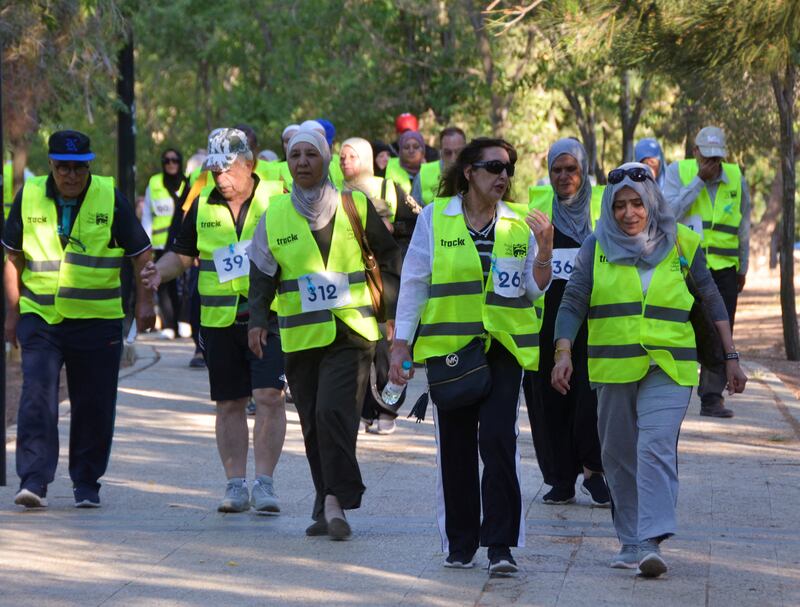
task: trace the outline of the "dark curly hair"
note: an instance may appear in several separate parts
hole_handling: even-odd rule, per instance
[[[465,194],[469,189],[469,184],[464,174],[464,169],[476,162],[483,160],[483,151],[488,148],[499,147],[507,151],[511,163],[515,164],[518,156],[514,147],[504,139],[498,138],[479,137],[472,140],[462,150],[454,163],[442,178],[437,195],[441,197],[449,197],[459,194]],[[502,200],[507,200],[512,187],[512,182],[510,178],[508,186]]]

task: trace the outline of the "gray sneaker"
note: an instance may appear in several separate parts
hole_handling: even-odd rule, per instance
[[[250,510],[250,498],[247,486],[246,481],[242,479],[230,479],[227,484],[225,495],[218,507],[218,512],[233,513],[244,512]]]
[[[639,561],[639,546],[635,544],[623,544],[618,555],[611,559],[609,565],[611,568],[626,569],[634,569],[638,567]]]
[[[266,515],[278,515],[280,512],[279,502],[274,490],[274,482],[272,478],[268,476],[260,476],[254,481],[250,502],[256,513]]]
[[[655,578],[667,572],[668,567],[661,555],[659,544],[656,540],[645,540],[639,547],[641,559],[638,564],[637,575],[647,578]]]

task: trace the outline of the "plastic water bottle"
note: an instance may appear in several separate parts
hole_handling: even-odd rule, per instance
[[[386,405],[391,406],[395,405],[400,398],[405,388],[404,385],[395,384],[390,381],[385,386],[381,394],[381,398]],[[412,367],[412,361],[404,361],[402,364],[403,372],[404,376],[408,377],[408,373]]]

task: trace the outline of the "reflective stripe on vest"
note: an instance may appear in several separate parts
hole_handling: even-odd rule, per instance
[[[646,295],[642,294],[641,281],[636,267],[615,264],[607,261],[598,243],[594,251],[593,285],[588,316],[588,369],[591,382],[611,384],[636,382],[645,376],[652,360],[678,385],[693,386],[698,385],[697,362],[694,331],[688,317],[695,298],[688,291],[676,247],[655,268]],[[682,251],[687,255],[686,263],[690,266],[700,243],[699,236],[679,223],[678,232]]]
[[[741,172],[738,164],[722,163],[722,169],[727,177],[728,183],[722,181],[718,182],[714,203],[712,203],[705,184],[693,204],[684,215],[684,219],[689,216],[698,215],[702,218],[703,233],[702,246],[706,254],[708,268],[715,270],[734,267],[738,270],[740,266],[738,230],[742,220],[741,209]],[[679,162],[680,179],[684,186],[692,182],[697,175],[698,167],[696,159],[687,159]]]
[[[122,248],[110,248],[115,198],[113,178],[93,175],[71,231],[72,238],[64,249],[58,234],[58,218],[56,202],[46,196],[46,176],[30,178],[24,185],[21,210],[25,264],[21,279],[20,312],[37,314],[50,324],[56,324],[66,318],[102,318],[111,319],[123,317],[119,276],[124,252]]]
[[[512,353],[523,368],[531,370],[538,369],[539,354],[538,323],[533,305],[524,294],[513,299],[495,295],[491,273],[484,285],[483,272],[478,252],[467,229],[463,214],[448,215],[444,213],[450,202],[450,198],[435,198],[432,224],[434,244],[433,265],[429,297],[422,314],[419,335],[414,346],[414,357],[417,362],[457,351],[475,338],[488,333]],[[500,257],[509,257],[507,251],[517,251],[526,256],[530,232],[524,220],[526,209],[524,205],[506,203],[516,214],[515,218],[497,217],[493,255]],[[443,246],[443,243],[459,243],[455,246]]]
[[[391,180],[401,188],[406,194],[410,194],[412,189],[412,179],[406,171],[400,164],[399,158],[394,157],[389,159],[386,167],[385,176],[386,179]]]
[[[284,352],[293,352],[327,346],[336,338],[336,324],[334,318],[338,318],[363,337],[371,341],[376,341],[382,338],[372,308],[360,248],[340,199],[334,219],[333,233],[327,265],[324,261],[306,219],[297,213],[291,201],[291,195],[273,197],[266,215],[266,228],[270,249],[280,267],[280,282],[277,292],[277,308],[282,348]],[[326,271],[347,273],[352,302],[345,306],[331,310],[303,312],[297,280],[303,275]],[[366,227],[367,199],[361,192],[353,192],[353,199],[362,221],[362,226]]]
[[[439,188],[441,173],[441,161],[434,161],[425,163],[421,165],[419,174],[422,197],[422,201],[418,201],[422,206],[427,205],[433,202],[437,195]]]
[[[163,177],[163,173],[158,173],[151,177],[148,184],[150,198],[152,222],[151,235],[151,243],[154,249],[160,250],[165,248],[167,244],[168,233],[174,216],[174,200],[169,191],[164,184]],[[172,208],[173,213],[165,214],[159,214],[156,212],[159,207]],[[182,194],[185,184],[181,181],[181,186],[177,193],[178,197]]]
[[[282,183],[271,181],[259,181],[248,209],[241,235],[237,235],[236,226],[229,207],[226,203],[218,204],[208,204],[208,196],[215,190],[210,186],[203,190],[198,200],[197,215],[197,244],[200,260],[198,287],[201,304],[201,325],[208,327],[227,327],[235,322],[239,296],[247,296],[249,285],[249,276],[243,276],[220,284],[213,260],[213,254],[215,250],[246,240],[251,240],[256,226],[269,204],[270,197],[282,193]]]

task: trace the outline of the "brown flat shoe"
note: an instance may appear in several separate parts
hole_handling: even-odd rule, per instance
[[[331,540],[337,541],[348,540],[352,535],[351,528],[347,521],[341,518],[332,518],[327,524],[327,533]]]
[[[327,535],[328,531],[328,526],[325,520],[323,518],[322,520],[314,521],[310,526],[306,528],[305,533],[306,535],[311,537]]]

